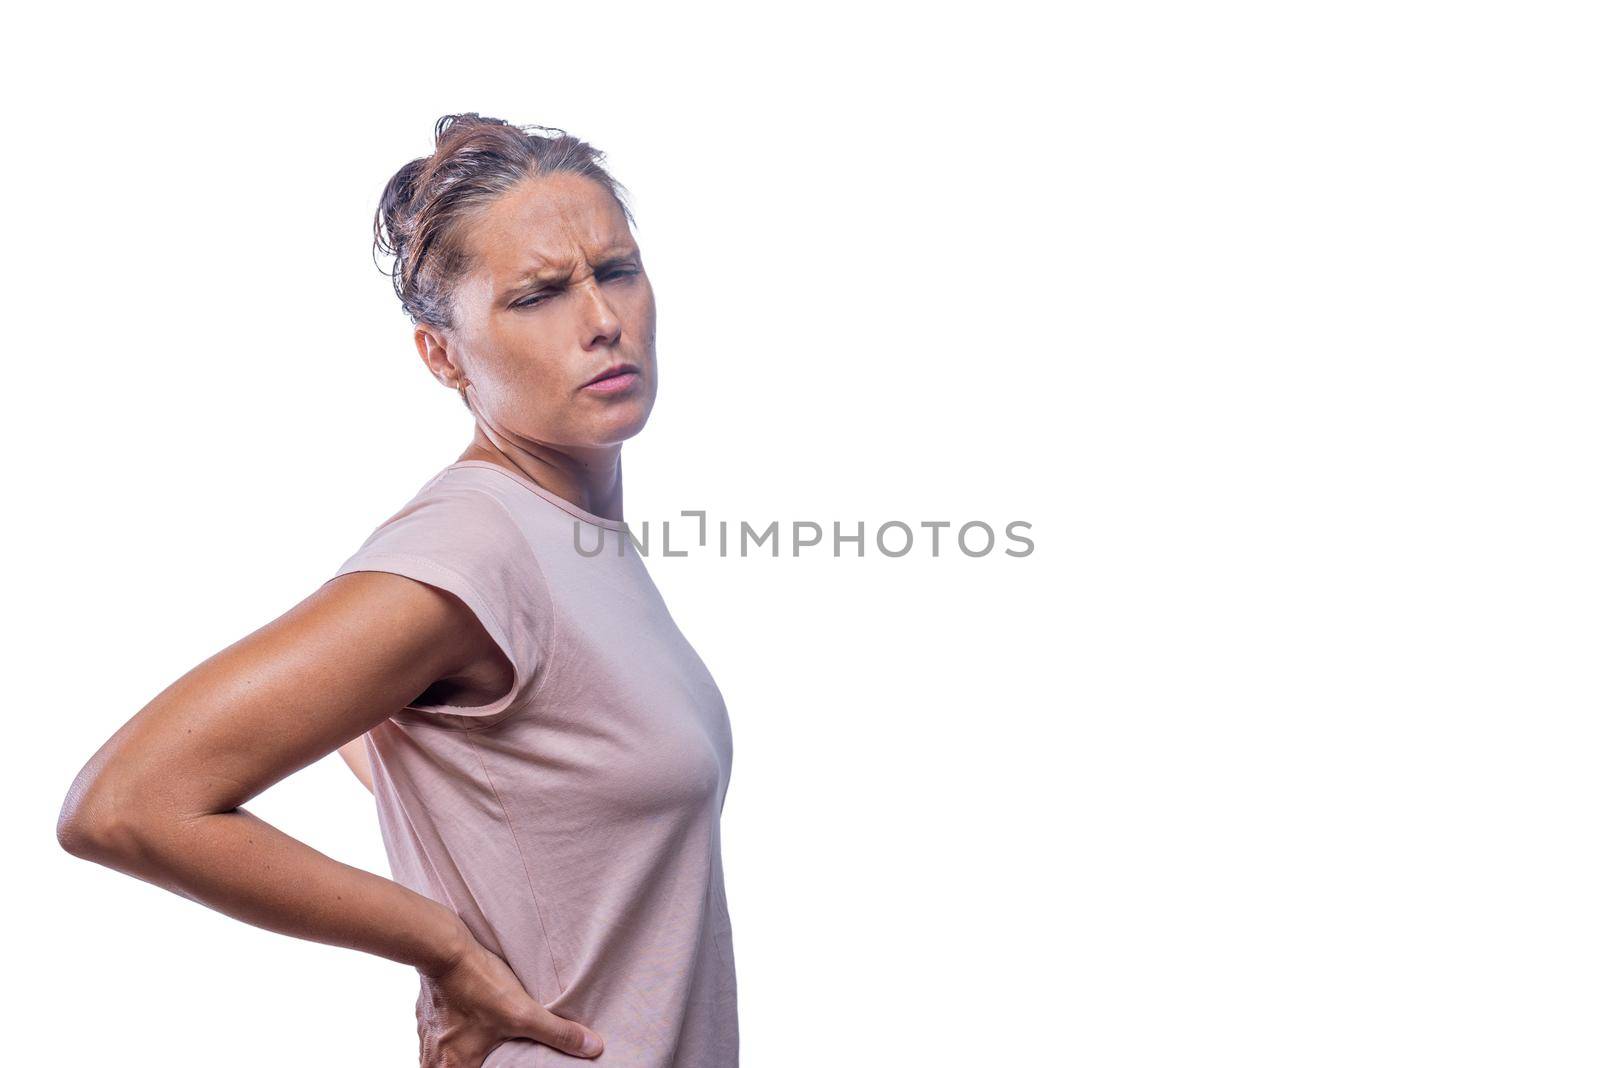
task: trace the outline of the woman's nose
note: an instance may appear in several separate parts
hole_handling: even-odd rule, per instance
[[[596,282],[592,278],[583,287],[585,295],[584,306],[588,315],[587,327],[591,332],[588,345],[608,344],[615,341],[621,329],[620,318]]]

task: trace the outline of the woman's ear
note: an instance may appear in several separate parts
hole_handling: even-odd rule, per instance
[[[449,388],[459,390],[468,382],[464,369],[456,361],[452,342],[441,330],[428,324],[418,324],[414,332],[414,342],[419,354],[432,376]]]

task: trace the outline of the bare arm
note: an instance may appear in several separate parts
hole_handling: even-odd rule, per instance
[[[56,832],[67,851],[150,882],[256,926],[301,938],[356,949],[415,966],[423,977],[417,1012],[422,1068],[474,1068],[506,1038],[532,1038],[574,1056],[594,1057],[605,1048],[601,1037],[580,1023],[558,1017],[530,995],[507,963],[481,945],[452,910],[388,879],[336,861],[259,819],[240,806],[273,784],[336,749],[359,742],[361,734],[443,681],[463,704],[495,699],[513,683],[512,666],[466,605],[435,587],[383,572],[352,572],[329,581],[290,611],[205,661],[167,688],[111,737],[80,772],[65,799]]]
[[[370,763],[360,737],[341,746],[339,750],[341,756],[356,776],[370,792],[374,791]]]
[[[79,773],[63,806],[57,837],[68,851],[178,893],[245,922],[296,937],[357,949],[415,966],[426,975],[441,973],[461,954],[471,935],[450,909],[380,876],[341,863],[267,824],[240,806],[271,785],[346,743],[408,703],[441,678],[458,676],[481,660],[488,638],[463,604],[438,590],[388,573],[358,572],[332,580],[282,616],[206,660],[163,691],[110,738]]]

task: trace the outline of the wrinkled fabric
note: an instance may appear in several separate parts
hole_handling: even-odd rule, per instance
[[[720,847],[720,817],[731,771],[732,745],[728,712],[709,671],[674,622],[622,523],[590,514],[526,478],[487,461],[467,460],[440,470],[328,579],[363,569],[402,575],[452,593],[469,607],[512,664],[515,680],[505,695],[479,706],[411,704],[365,734],[380,827],[394,880],[455,910],[482,944],[506,960],[530,994],[555,1013],[590,1026],[607,1044],[597,1063],[617,1068],[736,1068],[738,1061],[736,974]],[[511,1040],[490,1052],[484,1068],[529,1068],[583,1062],[532,1040]]]

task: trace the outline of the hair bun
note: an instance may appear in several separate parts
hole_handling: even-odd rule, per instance
[[[631,225],[634,221],[625,190],[603,167],[604,153],[556,127],[511,124],[503,120],[470,112],[444,115],[434,123],[434,153],[407,162],[386,182],[373,222],[374,263],[378,254],[395,257],[388,273],[397,296],[411,321],[446,328],[452,326],[449,290],[467,267],[461,241],[461,226],[475,208],[499,196],[523,179],[561,172],[574,173],[593,180],[610,193]]]

